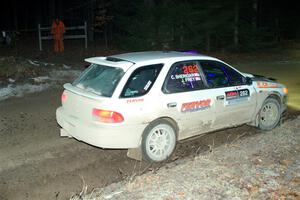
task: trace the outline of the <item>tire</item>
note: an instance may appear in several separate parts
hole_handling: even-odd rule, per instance
[[[259,112],[258,127],[258,128],[262,130],[267,131],[271,130],[277,126],[281,117],[281,107],[279,103],[276,99],[272,98],[267,98],[264,102]]]
[[[143,133],[142,140],[142,149],[143,159],[149,162],[161,162],[166,160],[171,156],[174,151],[176,144],[177,138],[175,129],[173,125],[168,121],[164,119],[159,120],[155,121],[147,126]]]

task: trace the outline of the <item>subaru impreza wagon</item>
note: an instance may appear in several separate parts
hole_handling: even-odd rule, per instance
[[[102,148],[119,149],[140,149],[143,158],[148,161],[155,162],[163,161],[170,157],[175,148],[177,141],[208,132],[244,124],[254,125],[263,130],[272,130],[279,122],[282,114],[286,107],[287,88],[271,79],[240,72],[219,59],[195,53],[170,51],[166,52],[155,51],[151,52],[139,52],[100,57],[89,58],[85,60],[91,64],[73,83],[64,84],[64,91],[61,97],[62,105],[56,112],[57,121],[60,126],[61,136],[73,137],[80,141]]]

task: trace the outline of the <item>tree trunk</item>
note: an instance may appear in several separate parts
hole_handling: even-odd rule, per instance
[[[53,18],[54,20],[56,16],[55,9],[55,1],[50,1],[49,4],[49,13],[51,17],[51,20],[50,25],[51,25]]]
[[[33,9],[36,9],[34,10],[36,14],[36,24],[41,24],[42,22],[42,14],[41,10],[42,10],[41,2],[39,1],[36,2],[37,6]]]
[[[184,46],[183,45],[184,39],[184,34],[183,36],[184,32],[184,29],[183,22],[181,19],[180,28],[180,47]]]
[[[27,32],[29,28],[29,8],[27,7],[23,8],[25,9],[25,14],[24,18],[25,18],[24,28],[25,32]]]
[[[238,50],[239,44],[239,7],[238,0],[235,1],[234,17],[234,46],[236,50]]]
[[[280,42],[281,40],[280,25],[279,17],[276,17],[275,20],[275,40],[276,42]]]
[[[252,0],[252,7],[253,11],[252,18],[252,26],[253,30],[256,30],[257,26],[257,20],[258,16],[257,18],[258,12],[258,0]]]
[[[94,0],[91,0],[90,3],[90,5],[88,11],[88,38],[90,42],[94,41],[94,32],[95,26],[94,28],[95,23],[95,19],[94,6],[95,6],[94,4]]]
[[[14,23],[14,27],[17,32],[18,30],[18,16],[17,12],[18,14],[17,6],[14,6],[13,11]],[[17,5],[17,3],[15,0],[14,5]]]
[[[210,51],[211,43],[210,45],[211,42],[210,41],[211,35],[209,31],[207,31],[206,34],[206,51],[209,52],[210,52]]]

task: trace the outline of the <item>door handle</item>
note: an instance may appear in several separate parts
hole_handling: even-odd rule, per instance
[[[217,96],[216,99],[219,100],[224,100],[225,96],[223,95],[219,95],[221,96]]]
[[[177,103],[175,102],[170,102],[172,103],[168,103],[167,106],[169,108],[178,106],[177,105]]]

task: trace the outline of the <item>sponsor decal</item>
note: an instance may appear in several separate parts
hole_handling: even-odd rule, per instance
[[[174,79],[172,80],[177,79],[183,79],[196,77],[200,78],[200,77],[199,73],[194,73],[190,74],[185,74],[171,75],[171,79]]]
[[[205,100],[195,101],[191,102],[183,103],[181,108],[181,112],[185,113],[186,112],[193,112],[201,110],[204,110],[210,107],[211,99],[207,99]]]
[[[241,90],[237,90],[225,92],[227,104],[229,105],[243,102],[248,100],[247,96],[248,98],[250,95],[250,93],[248,89],[243,89]]]
[[[181,74],[171,75],[171,79],[175,80],[180,79],[181,79],[187,82],[198,81],[200,81],[201,80],[199,72],[199,69],[197,65],[187,65],[189,66],[184,66],[182,67],[182,71],[183,73]]]
[[[139,103],[144,102],[144,99],[140,98],[142,99],[127,99],[127,101],[125,101],[129,104],[130,103]]]
[[[152,82],[149,80],[145,86],[144,89],[146,92],[150,86]]]
[[[239,97],[249,97],[250,95],[250,93],[248,89],[244,89],[242,90],[238,90]]]
[[[257,87],[260,88],[278,88],[279,87],[277,83],[270,82],[258,81],[257,83]]]
[[[230,92],[225,92],[226,96],[227,101],[229,99],[233,99],[238,97],[238,92],[236,91],[228,91]]]
[[[187,66],[183,66],[183,73],[186,74],[198,73],[199,72],[198,67],[197,65],[191,65]]]
[[[227,101],[227,105],[231,105],[241,103],[247,101],[247,98],[238,98],[234,99]]]
[[[237,90],[225,92],[226,96],[226,100],[234,99],[238,98],[249,97],[250,95],[250,93],[248,89],[243,89],[241,90]]]

